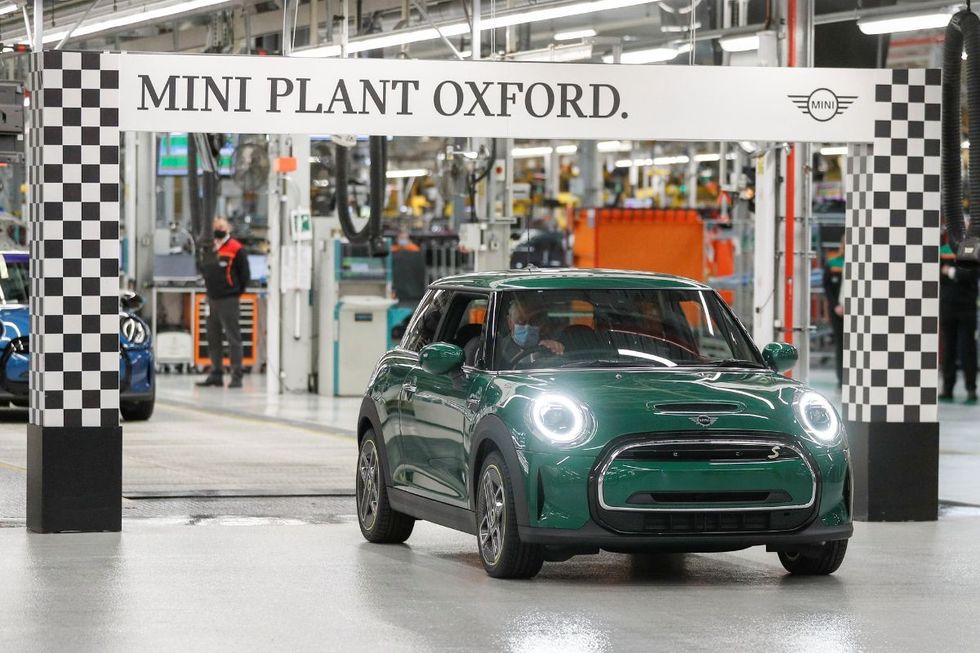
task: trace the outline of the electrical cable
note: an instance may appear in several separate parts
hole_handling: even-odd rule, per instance
[[[980,266],[980,118],[980,54],[980,18],[968,10],[956,13],[946,28],[942,77],[942,94],[941,183],[942,209],[950,245],[957,253],[957,265],[975,267]],[[961,108],[960,103],[962,56],[965,47],[967,55],[967,101],[970,118],[969,129],[970,152],[969,156],[968,193],[971,218],[968,230],[964,222],[961,165]]]

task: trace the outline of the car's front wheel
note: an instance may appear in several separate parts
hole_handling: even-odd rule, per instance
[[[784,568],[792,574],[801,575],[828,575],[834,573],[841,565],[845,556],[848,542],[847,540],[824,542],[820,545],[796,551],[782,551],[778,553],[779,559]]]
[[[544,550],[542,546],[523,543],[519,537],[514,506],[514,495],[510,476],[506,465],[500,453],[492,452],[486,459],[482,467],[477,488],[477,529],[478,543],[481,560],[488,575],[497,578],[531,578],[540,571],[544,560]]]
[[[368,430],[363,437],[359,451],[355,484],[355,489],[358,519],[361,532],[365,539],[374,543],[401,543],[408,539],[414,528],[414,518],[394,510],[389,504],[377,439],[373,430]]]

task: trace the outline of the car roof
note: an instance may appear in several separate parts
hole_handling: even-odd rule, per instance
[[[449,287],[496,290],[545,289],[573,289],[580,288],[603,289],[711,289],[702,282],[678,276],[660,273],[622,270],[569,268],[556,268],[538,269],[527,269],[490,272],[477,272],[443,277],[429,286],[436,289]]]
[[[29,260],[29,252],[22,250],[5,250],[0,252],[0,256],[3,256],[5,260]]]

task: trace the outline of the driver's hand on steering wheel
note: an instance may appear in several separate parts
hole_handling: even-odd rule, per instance
[[[547,339],[539,341],[539,346],[544,348],[548,350],[553,354],[558,355],[562,355],[564,352],[564,345],[560,342],[555,340]]]

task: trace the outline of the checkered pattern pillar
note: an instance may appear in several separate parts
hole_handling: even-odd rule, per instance
[[[121,514],[121,429],[119,425],[119,92],[118,55],[53,51],[32,55],[26,144],[31,265],[31,331],[30,418],[28,428],[28,527],[37,532],[119,530]]]
[[[941,74],[939,70],[893,70],[891,84],[879,84],[874,91],[878,111],[873,144],[850,145],[846,173],[847,228],[846,232],[844,305],[845,313],[843,404],[854,459],[855,514],[859,519],[880,520],[936,519],[938,503],[938,325],[939,303]]]

